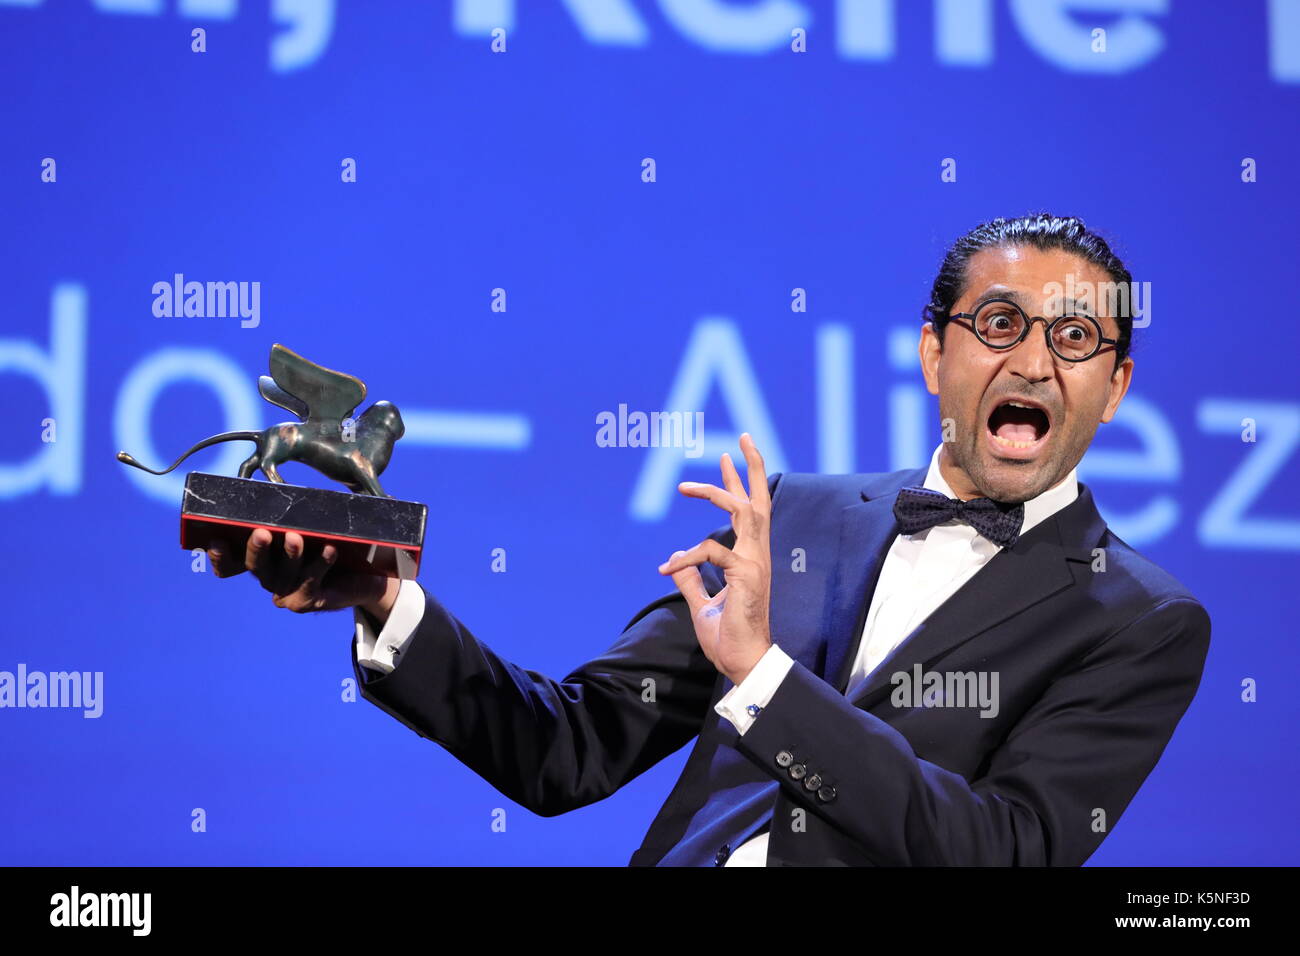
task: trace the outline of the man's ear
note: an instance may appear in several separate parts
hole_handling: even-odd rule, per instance
[[[928,392],[933,395],[939,395],[938,368],[942,351],[942,345],[932,323],[926,322],[923,326],[918,348],[919,357]]]
[[[1111,421],[1130,385],[1134,362],[1131,357],[1126,357],[1115,370],[1110,380],[1110,396],[1106,407],[1100,419],[1103,424]]]

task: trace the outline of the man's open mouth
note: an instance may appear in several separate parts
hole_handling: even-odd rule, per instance
[[[994,443],[1002,447],[1024,449],[1032,448],[1046,436],[1051,426],[1050,417],[1044,407],[1036,403],[1018,399],[1012,399],[1003,402],[996,407],[988,419],[987,426]]]

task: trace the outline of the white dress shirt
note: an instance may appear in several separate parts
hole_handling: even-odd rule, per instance
[[[874,591],[846,693],[851,693],[921,623],[993,557],[1000,549],[963,522],[952,520],[913,535],[898,534],[889,549]],[[417,628],[424,610],[424,592],[414,580],[404,580],[388,620],[376,635],[371,617],[355,608],[357,661],[380,675],[392,672]],[[747,713],[748,706],[766,707],[794,662],[775,642],[740,684],[732,687],[714,707],[744,735],[756,718]],[[1025,503],[1021,535],[1077,498],[1076,468],[1053,488]],[[768,834],[765,830],[744,843],[729,856],[724,866],[766,866]],[[942,443],[934,451],[923,487],[957,498],[942,477],[938,463]]]
[[[394,604],[382,629],[376,634],[373,619],[358,607],[354,607],[356,655],[358,663],[381,675],[390,673],[400,661],[400,656],[415,633],[422,618],[425,605],[425,594],[413,579],[402,580]]]

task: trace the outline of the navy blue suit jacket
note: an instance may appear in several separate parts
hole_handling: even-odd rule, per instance
[[[685,601],[674,592],[642,608],[609,650],[557,681],[502,660],[432,596],[401,662],[389,676],[358,680],[363,696],[419,734],[440,744],[510,798],[541,815],[555,815],[598,801],[696,737],[684,770],[630,861],[630,865],[713,865],[770,822],[768,865],[1080,865],[1097,849],[1158,760],[1198,687],[1210,637],[1209,615],[1177,580],[1110,533],[1082,482],[1077,499],[997,554],[906,638],[849,698],[843,694],[881,566],[897,531],[891,506],[899,487],[924,483],[927,467],[886,475],[773,475],[771,637],[796,661],[769,704],[743,736],[712,707],[731,686],[700,651]],[[997,716],[971,706],[923,706],[897,698],[891,674],[998,673]],[[702,569],[710,594],[722,586],[719,571],[709,564]],[[729,547],[735,540],[729,526],[712,535]],[[804,569],[790,556],[803,548]]]

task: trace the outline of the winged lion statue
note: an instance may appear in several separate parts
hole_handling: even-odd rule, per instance
[[[269,481],[283,482],[277,467],[290,460],[306,464],[357,493],[387,497],[378,480],[390,460],[395,441],[403,436],[405,429],[398,407],[387,401],[376,401],[357,420],[344,425],[368,393],[365,384],[354,376],[325,368],[276,343],[270,354],[270,374],[259,377],[259,390],[264,399],[294,414],[299,421],[274,425],[262,431],[232,431],[215,435],[197,443],[163,471],[149,469],[122,450],[116,456],[119,461],[156,475],[167,474],[192,454],[204,448],[227,441],[244,440],[255,442],[255,450],[240,466],[237,477],[250,478],[259,467]]]

